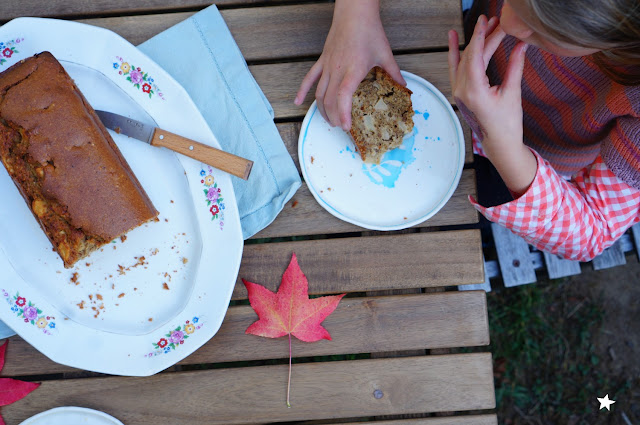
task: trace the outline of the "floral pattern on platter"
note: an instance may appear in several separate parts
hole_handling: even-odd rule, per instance
[[[150,77],[148,73],[144,71],[140,68],[127,62],[120,56],[116,56],[117,61],[112,63],[113,69],[118,71],[119,75],[125,76],[127,81],[129,81],[136,88],[147,94],[151,98],[156,95],[165,101],[165,99],[160,89],[155,82],[153,78]]]
[[[204,185],[204,192],[207,205],[212,216],[211,221],[218,219],[221,231],[224,226],[224,216],[225,206],[224,199],[222,196],[221,191],[216,182],[213,175],[213,169],[207,166],[208,170],[202,169],[200,173],[201,179],[200,183]]]
[[[2,289],[3,296],[7,302],[11,307],[11,311],[25,322],[37,327],[39,329],[46,335],[52,335],[56,328],[55,317],[42,314],[42,310],[30,301],[23,297],[18,292],[12,297],[6,290]]]
[[[15,53],[19,53],[16,46],[24,40],[24,38],[19,37],[8,41],[0,42],[0,65],[4,65]]]
[[[156,342],[153,343],[154,351],[144,355],[146,357],[152,357],[163,354],[166,354],[180,347],[191,334],[198,330],[203,326],[199,317],[195,316],[192,320],[186,320],[184,324],[179,326],[165,334],[165,336],[161,338]]]

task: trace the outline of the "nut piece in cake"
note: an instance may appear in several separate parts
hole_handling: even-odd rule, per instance
[[[413,129],[413,111],[410,90],[394,81],[389,74],[380,67],[374,67],[360,84],[353,96],[352,111],[352,124],[350,132],[355,144],[356,149],[365,163],[379,163],[384,153],[400,146],[405,135],[411,133]]]

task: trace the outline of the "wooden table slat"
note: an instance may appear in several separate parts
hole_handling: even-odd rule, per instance
[[[301,187],[287,204],[272,223],[253,237],[252,239],[287,236],[327,234],[364,231],[363,228],[339,219],[320,207],[304,182]],[[464,170],[457,189],[442,210],[428,220],[413,227],[420,228],[461,224],[472,224],[478,222],[478,213],[468,200],[468,195],[476,195],[475,173],[471,170]]]
[[[434,418],[429,418],[383,421],[376,421],[373,425],[498,425],[497,417],[494,413],[490,415],[473,415],[457,416]],[[352,423],[342,423],[338,425],[362,425],[362,422]]]
[[[7,20],[23,16],[31,16],[57,18],[87,16],[138,14],[156,14],[160,11],[166,11],[180,9],[198,9],[206,7],[213,3],[220,7],[242,7],[251,6],[257,3],[264,3],[265,0],[151,0],[140,1],[120,0],[103,0],[97,1],[75,0],[71,1],[67,0],[3,0],[0,4],[0,20]],[[299,3],[303,1],[314,2],[318,0],[277,0],[281,3],[294,2]]]
[[[389,235],[370,237],[357,237],[246,245],[244,251],[236,285],[232,299],[246,299],[246,290],[240,279],[244,279],[263,285],[273,291],[277,290],[283,273],[290,261],[292,253],[296,253],[299,264],[309,281],[309,293],[319,294],[444,286],[484,282],[484,276],[480,232],[476,229],[453,231]]]
[[[247,61],[271,61],[287,58],[317,56],[321,54],[332,19],[333,4],[329,3],[310,4],[222,10],[221,13],[243,55]],[[448,44],[447,35],[448,30],[455,29],[461,34],[460,3],[447,1],[401,0],[383,1],[381,9],[381,18],[391,46],[394,51],[403,51],[429,49],[446,49]],[[106,28],[117,33],[136,46],[155,35],[190,17],[196,12],[179,12],[162,14],[125,16],[85,19],[78,21],[85,23]],[[414,13],[417,7],[423,13]]]
[[[321,419],[428,412],[491,409],[495,407],[491,353],[468,354],[294,364],[291,388],[291,408],[286,407],[288,365],[221,369],[157,375],[145,378],[112,377],[96,379],[78,379],[46,381],[28,397],[3,408],[3,415],[7,423],[18,423],[40,411],[63,405],[80,405],[112,414],[125,423],[140,425],[174,422],[183,425],[201,425],[205,417],[207,424],[243,424],[301,420],[311,418]],[[144,400],[140,399],[144,390]]]
[[[489,338],[485,293],[481,291],[469,291],[380,297],[344,298],[333,313],[322,323],[332,335],[332,341],[324,340],[311,344],[293,340],[292,347],[293,357],[301,357],[382,352],[393,350],[431,349],[446,347],[488,346]],[[258,318],[250,306],[236,306],[229,309],[220,330],[211,340],[179,364],[183,365],[286,358],[289,354],[286,338],[272,339],[245,334],[245,329]],[[6,365],[2,372],[3,376],[21,376],[67,372],[75,369],[52,362],[19,337],[12,337],[8,348]]]

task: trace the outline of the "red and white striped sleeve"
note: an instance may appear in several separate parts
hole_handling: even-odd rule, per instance
[[[482,207],[470,196],[471,204],[489,220],[500,224],[522,237],[530,244],[543,251],[560,255],[565,258],[583,261],[589,261],[615,242],[628,228],[640,220],[640,191],[630,186],[615,176],[609,169],[599,155],[590,166],[583,168],[570,182],[564,179],[536,152],[532,150],[538,162],[537,172],[533,182],[524,194],[510,202],[494,207]],[[482,154],[482,148],[474,143],[477,152]]]

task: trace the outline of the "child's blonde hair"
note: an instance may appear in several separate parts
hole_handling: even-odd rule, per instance
[[[601,49],[601,51],[593,55],[594,60],[601,70],[618,83],[626,85],[640,85],[640,0],[525,0],[545,31],[554,38],[578,46]]]

